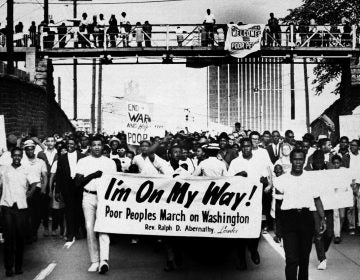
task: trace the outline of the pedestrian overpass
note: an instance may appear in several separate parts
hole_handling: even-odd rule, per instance
[[[229,52],[224,47],[226,36],[227,25],[213,25],[211,32],[202,25],[191,24],[179,25],[160,24],[151,26],[150,32],[138,25],[130,26],[126,29],[122,26],[117,26],[115,30],[109,26],[89,32],[80,31],[79,26],[40,26],[40,32],[32,34],[14,34],[14,60],[26,60],[26,54],[30,52],[35,53],[37,58],[48,58],[54,60],[68,58],[105,58],[104,62],[109,62],[108,58],[125,58],[137,58],[130,63],[145,63],[140,59],[145,57],[164,58],[158,63],[178,63],[183,63],[189,58],[214,60],[219,59],[230,58]],[[253,57],[334,58],[358,57],[360,52],[360,37],[357,26],[351,26],[351,33],[344,33],[344,26],[305,26],[283,25],[280,32],[272,35],[266,27],[261,42],[261,50],[249,56]],[[6,36],[0,34],[0,60],[6,60],[8,53],[6,47]]]

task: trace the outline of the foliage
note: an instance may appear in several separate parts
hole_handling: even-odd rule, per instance
[[[360,21],[360,0],[303,0],[302,5],[294,9],[290,9],[288,15],[283,20],[285,23],[292,22],[299,24],[308,24],[311,18],[315,19],[317,24],[341,24],[341,19],[344,17],[350,20],[351,24],[358,24]],[[316,94],[321,94],[326,85],[335,79],[344,78],[343,73],[344,65],[340,64],[333,60],[329,59],[323,59],[314,69],[314,73],[316,77],[313,82],[315,85]],[[340,94],[344,92],[346,86],[343,82],[339,82],[332,93],[336,94]]]

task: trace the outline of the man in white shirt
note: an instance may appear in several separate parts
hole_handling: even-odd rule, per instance
[[[91,155],[80,160],[77,165],[75,180],[75,183],[78,188],[83,188],[83,202],[82,202],[85,219],[87,235],[87,240],[90,257],[92,263],[88,270],[90,272],[94,272],[99,271],[100,274],[105,274],[109,269],[108,260],[109,262],[109,249],[110,241],[108,233],[99,233],[99,240],[97,240],[94,228],[96,218],[97,200],[97,189],[103,187],[100,183],[99,179],[102,175],[103,172],[110,173],[116,173],[116,166],[114,161],[102,155],[103,145],[102,138],[96,136],[91,139],[90,145],[91,151]]]
[[[33,242],[37,240],[37,233],[40,225],[41,217],[40,193],[46,196],[46,187],[48,183],[48,175],[47,168],[45,162],[41,159],[35,157],[35,148],[36,144],[31,140],[24,141],[24,146],[25,154],[22,159],[21,164],[26,168],[28,173],[35,178],[38,183],[36,187],[36,190],[31,198],[32,199],[28,199],[29,212],[31,219],[31,241]]]
[[[260,157],[265,163],[267,165],[272,169],[272,164],[268,153],[267,150],[259,146],[260,142],[260,136],[259,132],[255,131],[252,131],[249,136],[250,140],[251,138],[252,146],[252,154],[257,157]]]
[[[49,221],[50,199],[49,195],[48,195],[50,191],[49,180],[51,168],[55,161],[57,161],[58,157],[57,151],[55,147],[56,141],[53,136],[47,136],[45,144],[47,148],[45,151],[40,151],[37,157],[45,162],[47,169],[48,180],[46,185],[44,185],[44,189],[42,189],[40,197],[41,213],[41,218],[43,223],[44,229],[44,235],[45,237],[49,236],[49,226],[48,228]]]
[[[241,141],[241,148],[242,150],[238,158],[235,158],[230,164],[228,171],[228,176],[239,176],[248,177],[255,184],[261,184],[268,175],[268,167],[261,157],[253,155],[252,150],[253,145],[251,140],[248,138],[243,138]],[[246,258],[245,254],[246,246],[248,246],[251,256],[252,261],[256,264],[260,264],[260,257],[257,248],[258,248],[259,238],[254,239],[250,239],[240,240],[238,250],[238,255],[240,263],[238,265],[239,270],[247,270]]]
[[[15,274],[22,274],[22,266],[26,232],[28,215],[27,212],[27,198],[30,198],[33,194],[36,188],[37,181],[28,173],[25,167],[21,165],[21,160],[24,152],[19,148],[14,148],[11,153],[13,161],[10,166],[4,166],[0,167],[0,204],[3,217],[4,229],[4,237],[5,241],[4,246],[4,263],[7,277],[12,276],[14,272],[13,269],[15,263]]]
[[[88,27],[91,23],[88,17],[87,13],[83,13],[82,16],[79,27],[80,32],[79,37],[79,41],[81,45],[81,47],[85,48],[88,46],[90,46],[90,40],[89,42],[90,36],[90,34],[88,34]]]
[[[203,148],[208,157],[208,158],[200,162],[200,163],[192,174],[194,176],[205,176],[212,177],[225,176],[227,175],[227,171],[225,162],[218,159],[217,156],[220,150],[219,145],[217,144],[209,144]]]
[[[216,22],[214,14],[212,14],[210,9],[207,9],[207,12],[204,19],[204,22],[203,22],[206,33],[206,45],[209,46],[209,45],[213,46],[214,44],[214,26]]]
[[[131,25],[130,24],[129,20],[128,20],[126,12],[122,12],[121,15],[119,23],[120,23],[120,31],[121,37],[123,41],[123,46],[125,47],[129,47],[129,34],[127,30],[127,26]]]
[[[99,48],[103,48],[104,46],[104,31],[106,23],[103,14],[100,14],[99,16],[98,25],[99,33],[98,38]]]
[[[314,217],[310,209],[314,204],[321,219],[320,223],[321,235],[326,229],[326,225],[323,206],[319,194],[314,188],[310,188],[305,182],[306,175],[303,169],[305,161],[305,154],[302,150],[294,149],[290,155],[292,166],[291,172],[278,177],[274,181],[274,185],[279,192],[283,194],[281,205],[281,211],[280,220],[285,253],[286,265],[285,270],[286,280],[301,279],[308,279],[308,273],[309,257],[312,246],[312,239],[314,232]]]
[[[182,165],[187,167],[187,171],[190,173],[193,173],[197,165],[196,164],[195,160],[189,157],[189,153],[190,153],[189,149],[185,147],[182,147],[181,150],[181,158],[179,162],[180,166]]]
[[[140,174],[148,175],[167,174],[168,172],[169,164],[164,160],[158,156],[154,153],[150,151],[151,143],[151,142],[147,140],[144,140],[140,142],[140,146],[141,154],[135,156],[133,160],[133,164],[137,166]]]

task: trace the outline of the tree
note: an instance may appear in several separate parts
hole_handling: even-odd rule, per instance
[[[359,97],[354,98],[354,91],[351,85],[351,70],[350,65],[353,61],[349,58],[337,59],[321,59],[314,69],[315,78],[313,82],[317,94],[321,94],[327,84],[334,80],[340,80],[332,93],[340,95],[340,99],[337,101],[324,112],[332,119],[335,125],[338,134],[339,123],[338,118],[340,114],[350,114],[360,103]],[[341,24],[343,18],[347,18],[351,24],[358,24],[360,21],[360,0],[304,0],[300,7],[289,10],[289,14],[282,20],[286,23],[293,22],[307,26],[312,18],[316,20],[316,23],[320,25],[324,24],[337,25]]]

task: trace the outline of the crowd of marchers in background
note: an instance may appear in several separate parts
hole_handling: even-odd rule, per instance
[[[281,243],[283,237],[282,226],[277,215],[281,209],[273,201],[280,198],[277,189],[272,184],[268,171],[275,177],[290,173],[292,164],[291,153],[301,151],[304,155],[303,168],[308,171],[317,170],[351,168],[360,168],[359,139],[350,139],[343,135],[337,143],[333,143],[325,136],[320,136],[316,139],[312,134],[307,133],[301,137],[295,137],[293,131],[287,130],[283,136],[278,130],[260,132],[243,129],[240,123],[236,123],[232,133],[228,134],[224,132],[216,136],[203,132],[189,133],[187,129],[174,134],[166,132],[165,137],[156,136],[140,142],[139,146],[128,146],[125,132],[111,135],[105,133],[92,135],[80,132],[49,135],[43,138],[37,138],[35,134],[18,136],[7,135],[7,151],[0,151],[0,181],[1,229],[0,242],[4,242],[6,274],[10,276],[14,273],[22,274],[22,258],[25,244],[36,242],[40,232],[44,237],[55,236],[66,239],[65,246],[69,246],[76,240],[87,236],[91,265],[88,271],[98,271],[104,274],[109,268],[108,264],[110,239],[107,234],[100,234],[98,238],[94,232],[96,204],[96,178],[101,177],[102,172],[115,172],[138,173],[149,176],[159,174],[169,175],[218,176],[231,176],[258,177],[263,187],[263,233],[271,232],[275,241]],[[360,203],[359,182],[353,181],[349,188],[353,190],[354,200],[353,206],[346,209],[325,210],[326,230],[323,234],[318,226],[314,228],[316,249],[319,262],[318,269],[326,269],[326,253],[333,239],[336,244],[341,243],[343,230],[352,235],[359,234],[360,222]],[[252,261],[256,264],[260,264],[260,255],[257,248],[259,239],[245,240],[238,242],[238,269],[246,269],[245,247],[249,248]],[[163,243],[167,253],[166,272],[181,266],[181,241],[174,242],[170,237]],[[137,243],[139,239],[135,235],[131,243]]]
[[[15,46],[34,46],[39,47],[40,39],[40,31],[44,34],[43,38],[44,48],[63,48],[67,47],[82,48],[103,48],[105,43],[107,47],[155,47],[165,43],[165,37],[153,36],[153,34],[174,34],[177,46],[215,46],[224,47],[228,29],[227,24],[217,24],[215,16],[208,8],[202,23],[197,29],[193,26],[188,30],[183,26],[171,27],[168,31],[166,27],[158,28],[153,33],[153,26],[149,21],[139,22],[130,22],[126,12],[122,12],[119,18],[113,13],[107,20],[102,13],[91,16],[86,13],[82,13],[81,20],[71,20],[71,24],[64,21],[56,23],[51,19],[47,25],[43,20],[37,27],[34,20],[26,33],[23,23],[19,21],[15,26],[15,34],[27,34],[22,37],[16,37]],[[297,45],[313,47],[335,47],[339,46],[348,47],[352,46],[353,25],[359,25],[344,16],[338,24],[323,23],[319,24],[314,14],[309,21],[291,22],[281,23],[271,12],[264,33],[263,46],[293,46]],[[0,46],[5,46],[5,35],[7,29],[0,26]],[[240,21],[236,25],[246,25]],[[71,40],[74,44],[68,44]]]

